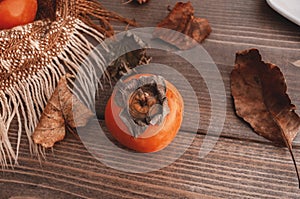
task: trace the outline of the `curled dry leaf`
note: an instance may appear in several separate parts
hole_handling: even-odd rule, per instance
[[[89,109],[72,94],[69,89],[67,85],[67,77],[63,76],[59,82],[56,88],[44,110],[41,117],[39,122],[32,136],[35,143],[41,145],[46,148],[52,147],[56,142],[63,140],[66,132],[66,126],[73,128],[85,126],[90,118],[95,114]],[[81,113],[79,114],[72,114],[74,113]]]
[[[287,146],[293,159],[299,180],[299,176],[295,160],[292,151],[292,141],[296,136],[300,128],[300,118],[295,112],[295,107],[286,93],[287,88],[283,74],[278,67],[273,64],[263,62],[258,50],[256,48],[236,53],[235,66],[231,74],[231,90],[234,101],[236,112],[238,116],[242,117],[245,121],[249,123],[256,133],[277,144],[283,145]]]
[[[167,17],[158,24],[153,34],[155,38],[161,39],[173,45],[182,50],[189,49],[195,47],[199,43],[203,41],[211,32],[211,28],[207,19],[203,18],[198,18],[194,16],[194,9],[192,6],[191,2],[183,3],[178,1]],[[190,38],[186,37],[182,37],[180,33],[187,34]],[[175,30],[176,32],[172,31],[168,31],[160,29],[161,28]]]
[[[130,72],[132,68],[137,67],[135,66],[149,64],[151,60],[151,57],[147,56],[146,52],[146,48],[148,48],[147,44],[136,35],[129,31],[126,32],[126,33],[120,41],[114,41],[109,45],[108,46],[111,52],[124,52],[124,54],[120,56],[110,64],[107,68],[107,70],[109,74],[109,76],[115,80],[119,79],[120,77]],[[131,51],[130,49],[139,49],[137,50]]]

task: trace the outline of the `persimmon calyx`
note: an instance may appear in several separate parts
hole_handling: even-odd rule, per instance
[[[120,117],[124,123],[129,129],[132,136],[137,137],[144,132],[151,125],[160,125],[164,120],[167,115],[170,111],[167,100],[166,95],[166,90],[167,90],[165,81],[163,77],[159,76],[151,75],[153,76],[140,76],[139,78],[130,80],[125,82],[121,80],[117,85],[119,87],[115,97],[115,101],[121,108]]]

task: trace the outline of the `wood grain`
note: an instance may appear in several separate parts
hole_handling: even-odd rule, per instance
[[[170,78],[170,81],[177,82],[186,99],[185,104],[188,110],[185,116],[186,120],[182,127],[177,139],[170,147],[170,155],[174,155],[182,146],[181,141],[188,136],[194,137],[187,150],[177,159],[169,165],[161,169],[146,173],[133,173],[121,171],[108,166],[99,158],[95,158],[85,147],[82,140],[73,134],[68,134],[65,140],[59,143],[51,150],[47,151],[46,159],[41,162],[35,157],[30,156],[25,135],[22,139],[19,164],[13,169],[6,167],[0,175],[0,198],[8,198],[14,196],[25,196],[37,198],[212,198],[300,198],[300,193],[293,165],[287,149],[274,146],[266,140],[256,135],[249,126],[236,116],[230,92],[230,73],[233,67],[236,52],[242,50],[250,48],[258,48],[266,62],[272,62],[280,67],[286,78],[289,95],[296,106],[300,107],[300,88],[299,83],[300,69],[291,64],[300,59],[300,27],[285,19],[270,8],[264,0],[209,0],[191,0],[194,7],[196,16],[207,18],[211,24],[213,32],[202,44],[216,64],[224,83],[226,96],[219,100],[225,100],[226,111],[224,129],[219,137],[213,133],[207,134],[207,129],[210,123],[211,111],[211,101],[209,91],[204,78],[209,78],[213,81],[217,76],[204,77],[200,74],[186,61],[170,52],[163,52],[159,50],[149,50],[148,52],[153,58],[152,62],[170,66],[184,76],[195,92],[198,105],[193,102],[191,94],[184,92],[188,88],[178,80]],[[176,0],[152,0],[147,4],[141,6],[133,3],[124,5],[119,1],[102,0],[102,4],[107,8],[129,18],[135,19],[143,27],[153,27],[168,14],[167,7],[175,4]],[[158,161],[151,159],[131,165],[129,159],[134,157],[134,153],[122,158],[119,151],[113,151],[105,145],[96,146],[93,141],[99,139],[96,134],[98,128],[90,124],[85,130],[89,138],[84,141],[85,145],[93,148],[92,152],[108,156],[113,164],[118,164],[122,167],[142,168],[149,166],[157,167]],[[104,108],[113,88],[106,83],[103,90],[99,90],[97,97],[97,113],[100,120],[100,124],[106,134],[104,122]],[[199,151],[204,141],[208,144],[213,145],[217,138],[216,146],[203,158],[199,158]],[[195,106],[198,106],[200,113],[199,126],[196,131],[190,131],[189,125],[194,125]],[[300,135],[294,141],[294,151],[296,160],[300,161]],[[11,128],[11,140],[15,142],[16,122]],[[113,24],[117,32],[124,30],[125,26],[121,24]],[[171,156],[157,155],[158,159],[165,160],[171,160]],[[221,112],[224,107],[213,107]],[[166,75],[167,71],[157,71]],[[210,67],[205,70],[210,71]]]
[[[136,174],[113,169],[104,165],[101,159],[97,160],[86,150],[81,141],[69,134],[65,140],[57,144],[53,150],[47,152],[47,159],[40,164],[38,160],[29,156],[26,143],[22,143],[20,163],[14,170],[5,169],[0,180],[3,196],[16,196],[16,192],[10,192],[8,188],[13,187],[15,191],[23,187],[22,194],[42,198],[52,198],[54,193],[58,198],[70,197],[75,198],[116,198],[120,197],[129,198],[199,198],[204,197],[239,198],[243,197],[250,198],[298,198],[297,181],[288,151],[284,148],[279,148],[266,144],[221,137],[211,152],[201,160],[198,155],[202,143],[205,136],[198,134],[189,148],[181,157],[167,167],[152,172]],[[126,157],[119,157],[118,152],[110,153],[105,146],[98,146],[97,150],[102,154],[114,154],[111,160],[119,163],[122,167],[131,166],[126,163]],[[153,161],[137,163],[133,166],[142,167],[148,164],[153,165]],[[91,125],[85,129],[93,133],[98,129]],[[295,149],[295,153],[299,159],[299,149]],[[105,131],[105,123],[99,122]],[[175,151],[180,146],[173,145]],[[98,137],[91,137],[92,141]],[[182,132],[179,136],[185,136]],[[43,192],[47,194],[41,196]]]

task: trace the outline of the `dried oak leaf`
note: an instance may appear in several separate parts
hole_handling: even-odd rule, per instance
[[[32,136],[35,143],[41,145],[46,148],[52,147],[57,142],[63,140],[66,132],[66,126],[73,128],[85,126],[90,118],[95,114],[89,109],[71,93],[67,85],[67,77],[63,76],[59,82],[51,97],[46,106],[43,112],[39,122]],[[75,113],[81,113],[79,114],[73,114]]]
[[[231,90],[237,115],[239,116],[249,123],[256,133],[277,144],[283,145],[287,146],[292,156],[299,180],[299,176],[295,160],[292,151],[292,142],[300,129],[300,118],[295,112],[295,107],[286,93],[287,88],[283,74],[278,67],[273,64],[263,62],[258,50],[256,49],[251,49],[236,53],[235,67],[231,73]]]
[[[154,37],[165,41],[175,46],[180,49],[184,50],[189,49],[194,47],[201,42],[210,34],[212,30],[207,19],[203,18],[198,18],[194,16],[194,9],[192,6],[191,2],[183,3],[178,1],[167,17],[160,22],[157,26],[153,33]],[[181,33],[186,35],[190,37],[183,37]],[[170,29],[174,31],[164,30],[166,29]]]

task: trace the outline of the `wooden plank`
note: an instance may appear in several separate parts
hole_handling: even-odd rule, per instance
[[[221,25],[234,26],[233,30],[237,26],[242,26],[246,28],[257,28],[261,31],[268,30],[287,31],[299,35],[299,32],[294,32],[300,28],[272,10],[267,4],[266,1],[242,1],[230,0],[226,1],[218,0],[212,0],[208,1],[202,0],[190,0],[195,10],[195,15],[201,17],[209,18],[208,19],[212,25]],[[146,27],[154,26],[169,13],[167,10],[168,6],[172,7],[176,4],[177,0],[159,1],[153,1],[141,6],[134,4],[123,4],[119,1],[104,1],[106,0],[100,2],[107,8],[122,14],[127,17],[136,19],[139,24]]]
[[[18,187],[21,183],[24,195],[39,197],[41,193],[57,194],[59,198],[69,197],[92,198],[117,198],[121,197],[128,198],[195,198],[204,197],[239,198],[243,197],[252,198],[295,198],[299,197],[298,185],[295,172],[288,151],[283,148],[278,148],[268,144],[222,138],[221,137],[211,152],[203,158],[199,158],[199,151],[205,136],[198,134],[189,148],[183,155],[167,167],[147,173],[131,173],[111,168],[91,155],[77,138],[69,134],[64,141],[57,144],[53,150],[47,152],[47,160],[40,163],[29,155],[27,143],[22,143],[20,157],[20,165],[13,170],[9,169],[4,171],[0,180],[2,190],[11,186]],[[105,145],[95,146],[99,153],[112,155],[111,160],[119,163],[120,167],[128,167],[129,157],[134,158],[134,152],[126,157],[119,156],[117,150],[112,151]],[[99,139],[96,135],[98,129],[91,125],[84,129],[90,133],[90,140]],[[158,164],[150,160],[138,163],[134,166],[140,167]],[[295,149],[296,158],[300,158],[300,148]],[[6,196],[15,196],[13,192],[5,191]],[[181,146],[175,144],[173,152]],[[105,132],[106,132],[104,124],[100,122]],[[184,131],[178,136],[185,136]],[[170,158],[161,156],[164,160]],[[206,142],[212,142],[209,138]]]

